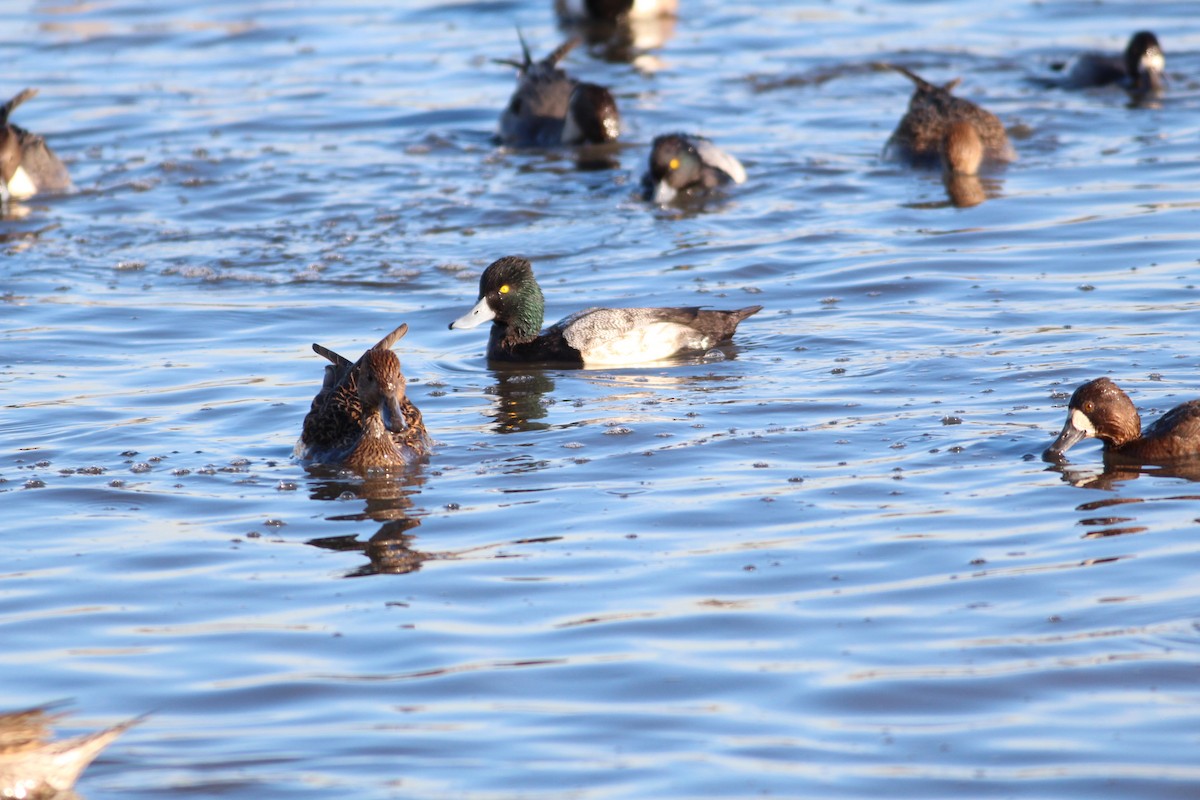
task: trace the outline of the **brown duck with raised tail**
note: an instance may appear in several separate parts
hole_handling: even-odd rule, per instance
[[[331,362],[325,369],[323,386],[314,399],[303,424],[302,435],[294,450],[298,458],[311,462],[339,465],[358,472],[405,467],[428,453],[429,439],[420,411],[406,396],[406,383],[398,356],[391,348],[407,333],[407,324],[402,324],[353,362],[318,344],[313,344],[314,351]]]
[[[102,750],[127,729],[141,721],[140,717],[98,732],[57,740],[51,740],[53,725],[64,714],[50,712],[50,706],[40,706],[19,711],[0,713],[0,798],[26,798],[55,797],[57,793],[71,790],[80,775]]]

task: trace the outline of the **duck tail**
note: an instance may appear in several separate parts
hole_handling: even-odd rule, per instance
[[[386,349],[390,350],[398,341],[406,335],[408,328],[407,323],[403,323],[378,342],[372,349]]]
[[[0,124],[7,124],[8,117],[17,107],[37,94],[38,90],[34,88],[26,88],[0,107]]]
[[[56,742],[54,748],[58,754],[58,763],[62,772],[53,783],[63,783],[67,786],[73,785],[83,771],[98,755],[105,748],[129,728],[145,720],[148,715],[144,714],[104,730]]]
[[[531,53],[527,44],[519,27],[516,30],[522,51],[522,60],[508,59],[492,59],[493,63],[514,67],[522,74],[526,73],[533,64]]]
[[[738,323],[755,314],[763,309],[763,305],[756,305],[729,312],[736,321]]]
[[[875,66],[880,69],[890,69],[906,76],[920,89],[926,91],[951,91],[961,83],[961,78],[956,78],[948,82],[940,87],[927,81],[907,68],[899,65],[888,62],[876,62]]]
[[[317,343],[313,343],[312,348],[314,352],[331,362],[336,367],[348,367],[354,363],[344,357],[328,348]]]
[[[580,37],[572,37],[558,47],[545,58],[542,63],[549,67],[554,67],[575,47],[581,42]],[[528,59],[528,50],[526,56]]]
[[[520,28],[517,26],[516,31],[522,51],[523,61],[522,70],[527,69],[533,65],[533,61],[530,49],[526,41]]]

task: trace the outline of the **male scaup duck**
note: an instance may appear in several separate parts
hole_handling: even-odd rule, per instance
[[[741,184],[747,180],[745,169],[737,159],[717,146],[707,138],[683,133],[660,135],[654,139],[649,159],[649,168],[642,181],[644,197],[660,205],[669,203],[680,196],[703,197],[717,187],[730,183]]]
[[[295,448],[296,456],[306,461],[341,465],[357,472],[406,466],[427,453],[429,438],[420,412],[406,396],[406,384],[398,356],[391,348],[408,330],[404,323],[363,354],[359,361],[353,362],[318,344],[313,343],[313,350],[331,362],[325,369],[323,386],[314,399],[303,424],[302,435]]]
[[[26,199],[39,193],[65,191],[72,187],[66,168],[41,137],[9,122],[9,116],[20,105],[37,94],[37,89],[25,89],[0,107],[0,196],[0,202],[12,199]]]
[[[1061,67],[1066,72],[1064,83],[1069,88],[1084,88],[1120,84],[1133,94],[1146,96],[1159,94],[1165,89],[1165,58],[1157,37],[1150,31],[1141,31],[1133,34],[1123,55],[1088,53],[1082,54]]]
[[[705,351],[730,338],[741,321],[762,309],[757,305],[733,311],[703,310],[699,307],[677,308],[591,308],[571,314],[543,331],[544,299],[528,259],[509,255],[492,262],[481,276],[478,302],[470,311],[449,325],[451,329],[470,329],[490,320],[492,324],[487,353],[491,361],[543,362],[589,368],[644,363],[664,359],[686,351]]]
[[[926,81],[904,67],[888,64],[886,66],[908,77],[916,86],[907,111],[885,146],[885,154],[921,167],[942,166],[949,174],[974,174],[986,163],[1014,161],[1016,157],[1003,126],[996,116],[967,100],[953,96],[950,91],[961,81],[956,79],[940,87]]]
[[[59,793],[70,792],[79,776],[101,751],[126,730],[142,720],[136,718],[101,731],[55,741],[51,739],[53,723],[62,717],[63,713],[52,713],[48,705],[17,711],[0,713],[0,797],[11,798],[59,797]]]
[[[561,45],[542,61],[534,62],[522,36],[523,61],[499,61],[518,68],[518,85],[500,119],[499,136],[501,143],[516,147],[551,147],[563,145],[603,144],[615,141],[619,135],[620,121],[615,100],[609,90],[596,84],[578,82],[556,65],[580,40],[574,38]]]
[[[1059,461],[1070,447],[1085,438],[1094,437],[1102,440],[1105,457],[1115,456],[1125,462],[1156,463],[1200,456],[1200,399],[1179,405],[1162,416],[1143,433],[1140,418],[1130,398],[1109,378],[1099,378],[1081,385],[1073,394],[1068,405],[1068,417],[1060,434],[1043,455],[1046,460]]]
[[[555,0],[555,9],[559,16],[565,19],[612,23],[624,19],[636,20],[676,15],[678,7],[678,0]]]

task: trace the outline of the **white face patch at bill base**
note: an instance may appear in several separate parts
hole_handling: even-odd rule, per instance
[[[37,188],[26,172],[22,167],[18,166],[7,186],[9,194],[16,199],[26,199],[33,196],[37,193]]]
[[[675,199],[678,193],[676,189],[672,187],[664,180],[658,183],[655,187],[653,200],[656,204],[663,205],[670,203]]]
[[[485,296],[479,300],[473,308],[450,325],[450,329],[470,329],[488,321],[494,320],[496,315]]]
[[[1083,433],[1085,438],[1096,436],[1096,430],[1094,425],[1090,419],[1085,413],[1078,409],[1072,409],[1070,417],[1070,425]]]
[[[1165,68],[1165,59],[1161,51],[1156,48],[1151,48],[1140,58],[1140,68],[1145,72],[1151,72],[1162,73]]]

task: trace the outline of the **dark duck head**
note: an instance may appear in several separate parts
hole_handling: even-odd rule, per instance
[[[1098,378],[1077,387],[1068,404],[1068,417],[1059,435],[1042,456],[1049,461],[1061,461],[1065,452],[1071,447],[1086,438],[1097,438],[1102,442],[1106,456],[1116,456],[1124,460],[1145,463],[1160,463],[1200,457],[1200,400],[1194,400],[1172,408],[1143,433],[1140,417],[1132,400],[1109,378]]]
[[[643,179],[644,197],[658,204],[668,204],[682,194],[702,196],[719,186],[730,183],[740,184],[745,182],[747,177],[744,168],[737,159],[703,137],[680,133],[659,136],[654,139],[649,159],[648,171]]]
[[[602,144],[616,141],[620,132],[620,118],[615,99],[607,88],[591,83],[577,83],[573,89],[570,96],[562,134],[562,143],[566,145],[595,144]]]
[[[1132,91],[1141,94],[1160,94],[1165,88],[1165,59],[1156,35],[1146,30],[1133,34],[1124,54],[1125,65]]]
[[[531,341],[538,336],[544,320],[544,299],[541,289],[533,275],[531,263],[526,259],[515,256],[507,256],[497,260],[487,267],[480,278],[478,301],[472,309],[449,325],[450,329],[470,329],[489,321],[493,323],[494,330],[506,339],[517,342]]]

